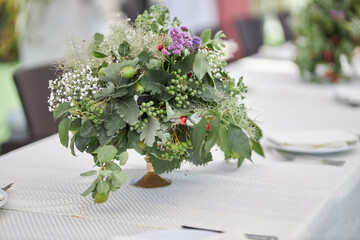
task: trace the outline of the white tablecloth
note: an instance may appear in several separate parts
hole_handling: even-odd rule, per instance
[[[81,154],[76,158],[71,155],[69,150],[61,146],[56,135],[0,157],[0,187],[14,181],[14,185],[8,192],[9,200],[0,210],[0,239],[101,239],[127,236],[157,230],[175,229],[185,225],[226,231],[230,232],[276,236],[280,239],[357,239],[360,226],[360,149],[329,156],[330,158],[347,160],[343,168],[306,162],[284,162],[268,153],[266,159],[254,155],[254,164],[247,162],[238,170],[235,162],[223,162],[220,154],[215,153],[215,161],[205,168],[196,168],[187,164],[180,170],[164,175],[173,181],[172,185],[161,189],[138,189],[128,184],[115,193],[112,193],[107,203],[100,205],[95,205],[90,197],[84,198],[79,195],[91,182],[92,177],[80,177],[79,173],[92,169],[93,164],[90,156]],[[296,67],[291,62],[247,58],[231,65],[228,69],[234,75],[244,75],[249,88],[247,103],[251,108],[251,115],[257,118],[265,133],[272,130],[317,129],[339,128],[352,132],[360,133],[360,109],[344,105],[333,98],[332,86],[309,85],[299,81]],[[126,166],[130,179],[140,176],[146,167],[143,158],[130,150],[130,158]]]

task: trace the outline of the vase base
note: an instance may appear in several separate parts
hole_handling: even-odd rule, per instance
[[[159,188],[167,186],[171,184],[171,181],[163,178],[157,174],[153,172],[146,172],[145,175],[139,178],[133,180],[131,183],[133,186],[141,188]]]

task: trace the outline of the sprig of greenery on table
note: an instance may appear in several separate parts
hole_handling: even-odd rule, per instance
[[[297,51],[296,62],[304,79],[316,82],[337,82],[341,80],[348,80],[349,78],[343,71],[340,60],[340,56],[344,55],[349,62],[351,63],[355,48],[359,46],[360,40],[360,0],[341,1],[331,0],[326,1],[320,0],[313,0],[307,6],[305,10],[300,13],[296,19],[296,31],[299,36],[297,43]],[[325,68],[325,71],[318,71],[321,67]],[[324,72],[320,76],[317,72]]]
[[[216,143],[224,153],[225,159],[237,159],[239,168],[244,159],[251,159],[252,151],[264,155],[259,140],[262,135],[260,128],[247,116],[246,108],[243,102],[244,94],[247,90],[241,78],[236,82],[224,69],[226,63],[223,59],[223,40],[225,36],[220,30],[211,40],[211,30],[205,30],[200,37],[191,37],[189,29],[183,26],[179,28],[180,22],[177,18],[171,19],[167,8],[160,6],[153,6],[150,11],[138,16],[134,27],[127,21],[121,18],[112,26],[110,34],[106,36],[96,33],[92,42],[78,45],[71,51],[62,66],[64,73],[60,78],[50,81],[51,95],[49,99],[50,110],[54,112],[54,119],[62,118],[59,127],[60,142],[75,155],[75,147],[81,152],[90,153],[99,169],[83,173],[84,176],[98,175],[93,184],[81,195],[85,196],[92,193],[96,203],[105,202],[110,191],[114,192],[126,183],[127,175],[121,168],[128,159],[127,149],[134,149],[142,155],[147,154],[157,174],[169,172],[180,167],[182,162],[187,161],[197,165],[207,165],[212,159],[211,149]],[[176,41],[184,46],[179,53],[170,46]]]

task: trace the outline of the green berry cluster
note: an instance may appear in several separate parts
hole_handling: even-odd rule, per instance
[[[80,109],[81,111],[85,116],[96,124],[98,124],[100,120],[102,117],[104,110],[99,103],[94,100],[92,100],[89,98],[84,98],[80,103]]]
[[[190,97],[195,97],[195,96],[199,97],[202,93],[202,91],[205,91],[205,85],[200,83],[200,81],[192,79],[191,77],[189,78],[187,74],[183,75],[181,75],[181,69],[177,69],[177,70],[173,72],[173,74],[175,78],[171,79],[169,86],[166,87],[166,92],[170,94],[175,96],[176,107],[179,108],[187,108],[187,107],[190,103],[189,101]]]
[[[166,111],[165,104],[163,101],[159,102],[158,106],[156,107],[154,106],[154,102],[152,101],[148,101],[150,102],[143,102],[140,106],[142,112],[147,114],[149,116],[156,117],[160,117],[158,118],[162,119],[166,116],[167,112]]]
[[[142,119],[137,120],[137,121],[135,125],[130,127],[130,130],[136,130],[141,131],[145,128],[147,123],[148,123],[148,119],[146,118]]]
[[[193,147],[191,141],[192,140],[189,140],[185,142],[178,142],[174,143],[173,141],[169,140],[166,143],[161,146],[160,145],[160,150],[163,151],[160,156],[161,158],[162,159],[171,161],[175,159],[184,159],[188,157],[188,154],[187,149],[192,149]]]

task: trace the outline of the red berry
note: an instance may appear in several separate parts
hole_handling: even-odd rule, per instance
[[[338,44],[338,41],[336,37],[334,36],[333,36],[329,38],[330,42],[335,46],[339,45]]]
[[[161,44],[159,44],[157,47],[158,50],[160,51],[165,47]]]
[[[189,79],[192,75],[192,72],[191,72],[187,74],[187,76]]]
[[[187,120],[185,116],[181,116],[183,117],[180,117],[179,125],[185,125]]]
[[[333,60],[331,51],[329,49],[325,49],[323,52],[323,57],[324,61],[328,62],[332,62]]]
[[[207,124],[206,131],[209,131],[211,127],[211,126],[208,122]]]

